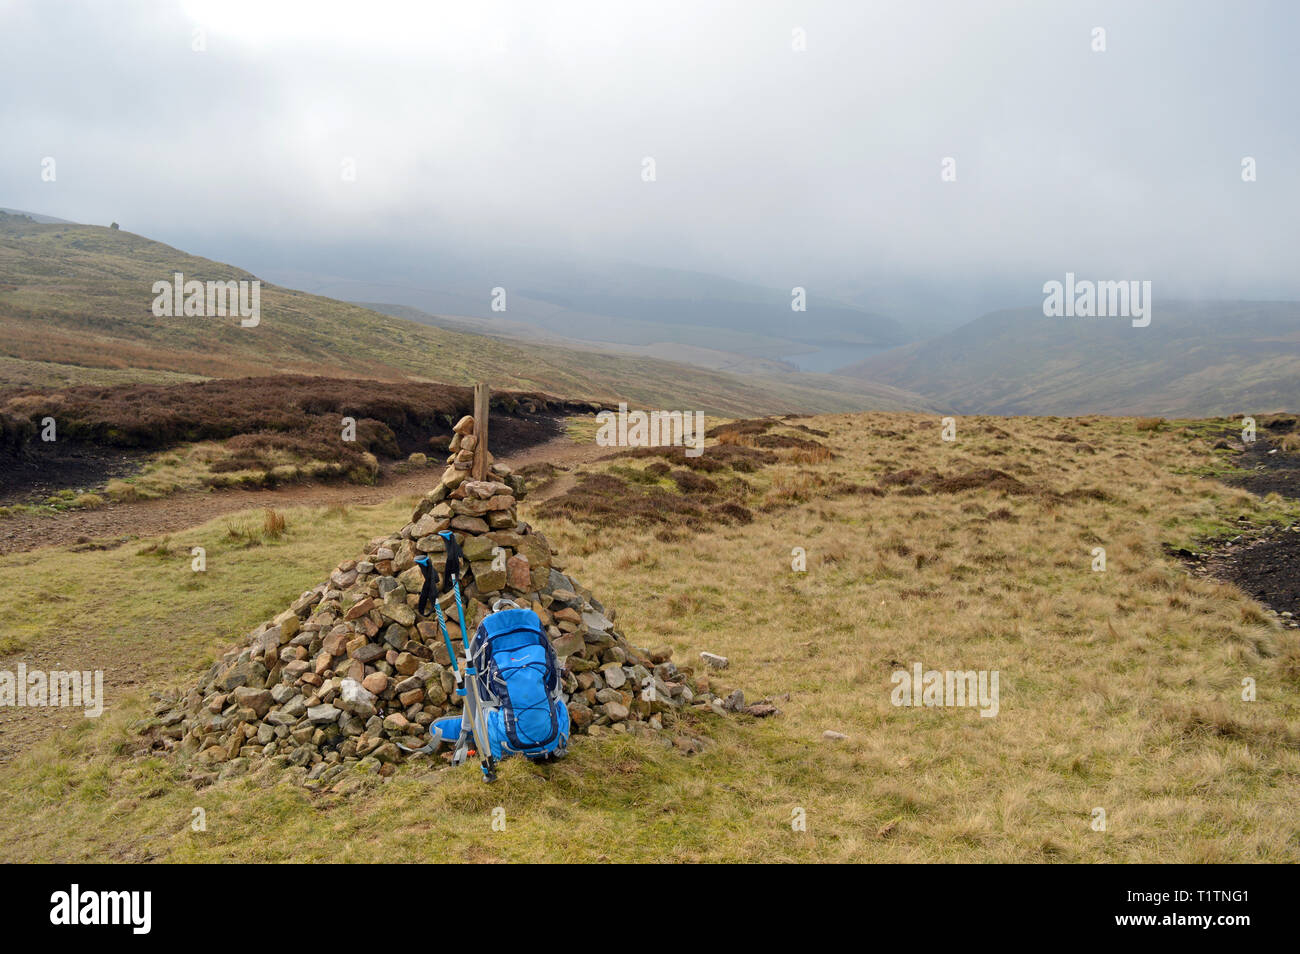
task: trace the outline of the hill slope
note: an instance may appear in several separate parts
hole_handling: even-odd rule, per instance
[[[393,380],[410,379],[465,384],[482,378],[499,387],[543,391],[572,398],[621,399],[652,406],[681,407],[722,414],[772,412],[781,410],[834,411],[925,407],[925,401],[889,387],[798,375],[747,378],[661,361],[512,343],[412,323],[354,305],[262,283],[260,325],[243,329],[234,318],[154,317],[152,285],[181,271],[187,280],[251,280],[256,277],[242,269],[194,256],[130,233],[93,226],[38,224],[26,218],[0,214],[0,384],[41,386],[242,376],[292,372]]]
[[[791,289],[768,287],[705,273],[594,259],[570,260],[541,251],[509,248],[480,249],[423,249],[368,247],[339,262],[336,250],[305,247],[283,250],[248,246],[237,259],[267,263],[262,269],[285,283],[323,295],[358,303],[381,301],[434,314],[497,320],[505,318],[551,336],[631,346],[664,344],[732,352],[750,357],[772,359],[826,347],[863,346],[886,347],[914,340],[897,322],[874,311],[812,291],[806,315],[791,313]],[[493,311],[490,289],[499,286],[508,290],[508,312]]]
[[[1157,302],[1150,326],[1135,329],[1127,319],[1046,318],[1038,308],[994,312],[938,338],[875,356],[842,371],[924,394],[944,409],[965,413],[1069,415],[1087,413],[1200,416],[1300,407],[1300,302]]]

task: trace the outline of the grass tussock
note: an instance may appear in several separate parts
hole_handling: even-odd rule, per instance
[[[262,531],[264,537],[271,539],[278,539],[286,532],[286,517],[272,508],[265,508]]]
[[[279,542],[288,535],[287,517],[282,513],[266,506],[262,512],[260,520],[240,515],[222,521],[225,528],[225,541],[244,549],[263,546],[268,543]],[[340,514],[323,511],[322,517],[338,516]],[[342,515],[346,517],[346,508]]]
[[[671,528],[699,527],[711,522],[728,523],[745,523],[752,520],[752,513],[742,502],[745,497],[744,489],[734,481],[722,483],[685,469],[671,472],[671,480],[666,487],[661,478],[628,480],[614,473],[583,474],[570,490],[541,504],[538,513],[548,519],[561,518],[601,529],[629,526]]]
[[[670,465],[683,466],[691,470],[712,473],[729,469],[738,473],[752,473],[763,467],[776,463],[778,459],[774,453],[744,446],[731,444],[718,444],[709,447],[706,453],[695,456],[686,453],[687,447],[673,446],[636,448],[611,455],[607,459],[623,458],[635,460],[649,458],[657,458]]]

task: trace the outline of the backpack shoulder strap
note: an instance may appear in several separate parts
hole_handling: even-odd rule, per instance
[[[562,681],[560,677],[560,666],[558,657],[543,627],[541,633],[542,637],[541,642],[544,644],[548,667],[548,689],[553,703],[562,697],[563,690]]]

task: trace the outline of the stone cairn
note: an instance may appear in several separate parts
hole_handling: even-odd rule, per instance
[[[543,535],[517,518],[516,505],[525,495],[524,478],[478,451],[472,416],[456,423],[446,470],[399,533],[371,540],[362,555],[343,564],[215,663],[195,688],[178,697],[162,699],[153,722],[165,745],[191,755],[197,773],[217,771],[222,779],[244,773],[256,759],[306,769],[306,780],[327,783],[351,766],[388,776],[405,757],[398,743],[413,749],[428,744],[430,723],[459,710],[452,668],[436,617],[416,615],[424,575],[415,558],[427,553],[442,577],[446,548],[439,531],[454,531],[469,569],[462,592],[467,622],[473,631],[497,599],[507,598],[537,613],[559,659],[573,734],[652,733],[671,725],[685,708],[722,713],[744,707],[739,689],[722,698],[710,691],[708,677],[673,664],[671,648],[647,652],[628,643],[615,623],[616,614],[564,572],[565,562]],[[458,658],[464,641],[452,592],[438,596]],[[715,655],[703,662],[718,669],[727,661]],[[475,465],[487,472],[481,480],[470,474]]]

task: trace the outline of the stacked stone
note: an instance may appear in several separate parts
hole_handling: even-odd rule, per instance
[[[499,598],[536,612],[563,666],[562,681],[574,733],[649,732],[668,726],[683,707],[724,711],[743,705],[736,692],[725,703],[708,691],[708,679],[673,664],[670,649],[647,652],[630,645],[615,624],[615,613],[564,572],[565,562],[542,534],[517,519],[516,506],[525,493],[522,477],[491,461],[488,480],[472,480],[468,471],[473,452],[472,417],[457,423],[450,465],[399,533],[371,540],[361,557],[340,564],[327,580],[309,590],[211,667],[199,686],[180,698],[164,700],[157,710],[159,732],[193,755],[199,767],[218,768],[223,776],[239,774],[258,758],[307,769],[307,778],[329,781],[350,763],[387,775],[404,756],[399,744],[415,749],[429,742],[429,725],[436,719],[459,710],[451,661],[435,616],[416,614],[424,575],[415,558],[427,554],[441,576],[445,567],[444,530],[453,531],[469,567],[462,596],[471,633]],[[452,593],[438,597],[457,656],[462,654],[463,637]]]

